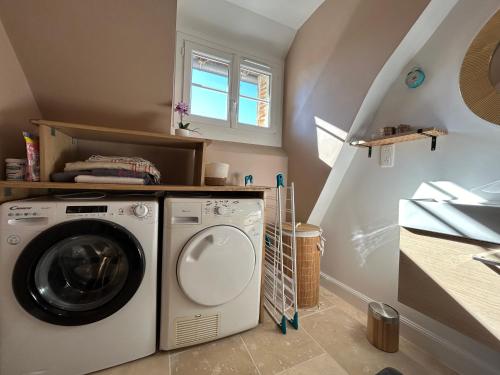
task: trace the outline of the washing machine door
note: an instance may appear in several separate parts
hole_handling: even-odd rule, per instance
[[[15,265],[12,282],[15,295],[21,306],[30,314],[44,321],[59,325],[82,325],[98,321],[111,315],[120,309],[132,298],[142,281],[145,268],[145,260],[143,250],[137,240],[128,230],[114,223],[102,220],[73,220],[54,226],[43,232],[33,239],[22,252]]]
[[[254,247],[248,236],[238,228],[226,225],[220,225],[207,228],[197,233],[185,244],[178,259],[177,268],[177,276],[180,287],[188,298],[194,302],[206,306],[214,306],[226,303],[237,297],[245,290],[253,275],[256,265],[256,255]]]

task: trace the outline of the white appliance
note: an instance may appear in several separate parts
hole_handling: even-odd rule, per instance
[[[258,326],[263,238],[263,201],[259,199],[183,198],[166,198],[165,202],[163,247],[160,337],[160,349],[169,350],[213,340]]]
[[[49,197],[3,203],[0,210],[0,375],[36,374],[65,375],[86,374],[152,354],[156,348],[157,235],[158,227],[158,202],[150,197],[131,196],[127,197],[107,197],[100,199],[75,199],[67,200]]]

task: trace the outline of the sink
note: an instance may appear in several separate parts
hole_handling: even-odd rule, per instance
[[[497,202],[463,202],[455,200],[445,201],[438,201],[430,199],[401,199],[399,205],[399,225],[403,227],[417,229],[432,232],[494,243],[500,243],[500,204]]]

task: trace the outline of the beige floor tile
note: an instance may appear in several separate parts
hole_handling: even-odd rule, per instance
[[[439,374],[450,374],[449,370],[442,366],[438,367],[434,366],[429,367],[416,361],[412,356],[402,350],[396,353],[385,353],[373,347],[366,339],[366,328],[364,324],[340,308],[334,307],[325,311],[314,314],[302,319],[302,326],[350,375],[367,374],[372,375],[386,367],[393,367],[406,375]]]
[[[281,375],[349,375],[331,356],[326,353],[307,361],[297,365],[292,368],[278,374]]]
[[[429,370],[439,374],[456,374],[456,372],[446,367],[438,361],[429,353],[423,350],[402,337],[400,337],[400,350],[410,356],[417,362],[425,365]],[[323,287],[320,288],[320,299],[328,299],[332,304],[334,306],[341,309],[348,315],[354,318],[364,326],[366,326],[367,318],[367,311],[363,311],[354,306],[335,294]]]
[[[321,288],[320,287],[320,291],[319,306],[308,308],[299,309],[299,316],[302,317],[308,316],[312,314],[329,308],[333,306],[333,302],[329,296],[326,292],[331,293],[326,290],[327,289]]]
[[[310,359],[320,355],[324,352],[316,342],[305,332],[301,329],[297,330],[289,327],[285,336],[280,332],[277,326],[269,316],[265,316],[264,323],[257,328],[242,334],[243,339],[254,361],[262,375],[275,374]]]
[[[360,310],[342,298],[325,288],[321,286],[320,291],[320,299],[327,300],[330,306],[334,306],[341,309],[347,313],[347,314],[352,316],[364,324],[366,323],[366,312]]]
[[[236,335],[231,337],[205,344],[193,347],[186,350],[174,353],[170,359],[171,375],[215,375],[238,374],[244,375],[249,374],[258,374],[258,372],[240,336]]]
[[[165,352],[160,352],[151,356],[134,361],[125,364],[101,371],[93,373],[92,375],[165,375],[169,375],[169,355]]]
[[[411,357],[419,363],[420,363],[432,373],[438,374],[457,375],[455,371],[448,368],[441,363],[429,353],[424,351],[409,341],[402,337],[400,337],[400,350],[405,353]]]
[[[400,337],[400,352],[392,354],[385,353],[374,348],[366,339],[366,311],[361,311],[325,288],[320,288],[320,308],[302,311],[300,315],[300,329],[296,331],[290,327],[286,335],[282,335],[275,324],[267,314],[264,318],[264,324],[243,334],[223,339],[218,341],[166,353],[162,352],[146,358],[92,374],[93,375],[169,375],[169,367],[171,375],[194,375],[257,374],[302,375],[326,374],[331,375],[356,375],[361,374],[372,375],[383,368],[389,366],[397,368],[406,375],[456,374],[440,363],[428,353],[404,339]]]

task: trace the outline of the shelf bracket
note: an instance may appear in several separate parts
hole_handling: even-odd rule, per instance
[[[431,151],[435,151],[437,142],[437,138],[436,136],[427,134],[423,132],[423,129],[418,129],[417,132],[418,133],[431,138]]]
[[[360,144],[359,146],[362,147],[368,148],[368,158],[371,158],[372,156],[372,146],[368,146]]]

